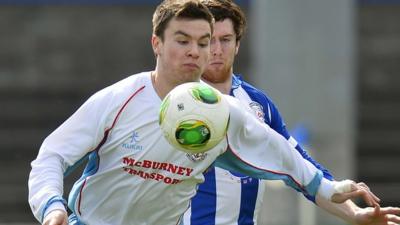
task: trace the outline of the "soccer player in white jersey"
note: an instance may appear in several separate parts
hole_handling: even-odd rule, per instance
[[[332,180],[332,175],[322,166],[314,161],[288,132],[277,108],[270,98],[264,93],[243,80],[240,76],[233,74],[233,65],[235,57],[239,50],[240,42],[246,26],[246,18],[240,7],[230,0],[201,0],[209,8],[215,19],[214,33],[211,42],[211,56],[209,64],[202,76],[202,80],[218,89],[223,93],[232,95],[253,109],[255,116],[267,124],[294,145],[304,158],[308,160],[321,170],[326,178]],[[199,185],[196,196],[192,198],[191,205],[184,217],[184,225],[248,225],[257,224],[257,217],[262,206],[265,187],[261,180],[255,179],[242,174],[215,167],[208,170],[205,174],[205,182]],[[387,208],[376,214],[365,213],[374,209],[361,209],[349,200],[341,206],[337,214],[351,224],[377,224],[388,212]],[[326,207],[325,203],[320,206]],[[315,199],[309,198],[310,200],[315,201]]]
[[[210,40],[212,35],[214,20],[206,6],[195,0],[165,0],[158,6],[153,16],[153,33],[151,42],[156,58],[155,71],[139,73],[118,82],[94,94],[70,117],[44,140],[37,157],[33,162],[28,184],[29,190],[29,203],[34,215],[42,224],[49,225],[82,224],[91,225],[175,225],[180,223],[183,215],[196,191],[196,186],[204,180],[203,172],[213,163],[222,167],[263,179],[281,179],[294,188],[310,196],[340,203],[354,196],[360,196],[370,205],[378,205],[379,199],[364,186],[352,182],[345,191],[336,183],[325,179],[317,168],[307,161],[279,134],[250,115],[242,104],[229,96],[225,96],[229,103],[231,120],[226,138],[216,146],[199,157],[188,155],[173,148],[162,135],[158,122],[158,114],[161,101],[173,87],[186,82],[198,81],[208,62],[210,54]],[[80,179],[76,181],[68,197],[68,203],[63,197],[63,176],[78,163],[88,157],[88,163]],[[67,218],[66,203],[73,213]],[[254,145],[251,152],[244,151]]]

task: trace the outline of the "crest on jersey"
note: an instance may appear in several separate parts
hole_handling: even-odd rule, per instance
[[[265,116],[262,105],[257,102],[254,101],[249,104],[250,107],[254,112],[256,116],[261,122],[265,122],[265,120],[264,116]]]
[[[187,153],[186,155],[191,161],[196,162],[202,161],[206,158],[207,154],[206,152],[202,153],[197,153],[193,154]]]

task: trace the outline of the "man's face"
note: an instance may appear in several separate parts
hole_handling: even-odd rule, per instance
[[[204,79],[214,83],[219,83],[225,81],[231,77],[233,62],[234,64],[234,59],[238,51],[240,42],[236,42],[236,35],[233,28],[233,24],[230,19],[226,19],[215,23],[213,36],[211,42],[211,58],[207,67],[205,71],[202,76]]]
[[[153,47],[158,57],[160,68],[162,68],[162,73],[175,83],[180,83],[199,80],[201,74],[207,65],[210,54],[210,50],[211,28],[208,22],[200,19],[196,20],[180,19],[173,18],[169,23],[164,33],[164,41],[157,37],[153,41]]]

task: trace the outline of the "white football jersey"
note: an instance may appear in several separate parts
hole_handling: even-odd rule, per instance
[[[320,172],[311,164],[303,160],[300,155],[284,138],[267,126],[252,118],[236,99],[227,96],[230,106],[230,114],[231,120],[226,139],[206,153],[191,155],[173,149],[162,135],[158,122],[158,113],[161,102],[152,85],[150,72],[144,72],[127,78],[94,94],[69,118],[64,123],[45,139],[36,158],[32,163],[32,169],[29,179],[29,203],[36,218],[41,222],[44,217],[63,196],[63,174],[88,155],[88,164],[82,176],[75,184],[69,195],[68,206],[83,224],[106,225],[124,224],[141,225],[175,225],[180,223],[182,215],[188,207],[190,200],[195,194],[197,185],[204,181],[203,172],[221,155],[217,163],[220,167],[239,172],[263,179],[280,179],[297,189],[312,195],[321,194],[328,198],[332,193],[332,184],[323,180]]]

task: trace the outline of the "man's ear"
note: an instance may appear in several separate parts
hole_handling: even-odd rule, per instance
[[[238,41],[236,42],[235,51],[235,55],[237,55],[239,51],[240,43],[240,41]]]
[[[151,42],[154,54],[156,55],[154,56],[158,56],[160,53],[160,49],[161,39],[157,36],[156,35],[152,35]]]

